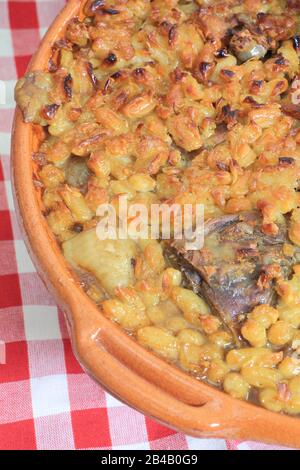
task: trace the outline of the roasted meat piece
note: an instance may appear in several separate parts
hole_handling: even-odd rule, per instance
[[[204,247],[197,251],[185,251],[185,240],[174,240],[168,243],[166,250],[167,257],[171,263],[182,271],[189,286],[198,294],[204,296],[213,309],[221,318],[226,326],[237,334],[244,315],[260,304],[273,304],[276,300],[275,281],[282,278],[287,278],[295,260],[284,255],[283,248],[287,238],[287,228],[284,218],[278,226],[278,233],[274,236],[267,236],[261,231],[262,219],[258,212],[250,212],[238,215],[224,216],[207,222],[205,226],[205,240]]]
[[[294,17],[290,15],[275,15],[259,13],[255,21],[249,16],[243,13],[236,16],[238,23],[237,27],[232,30],[232,36],[230,40],[229,47],[233,54],[238,58],[240,62],[244,62],[255,57],[259,59],[265,57],[268,51],[275,52],[279,45],[280,41],[286,40],[292,38],[296,31],[296,25]]]
[[[266,38],[261,35],[256,35],[251,32],[246,28],[235,32],[232,37],[230,43],[230,47],[233,52],[240,61],[244,62],[255,57],[256,58],[261,58],[265,56],[270,46],[269,45]]]

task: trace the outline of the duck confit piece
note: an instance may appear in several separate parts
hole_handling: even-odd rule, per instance
[[[283,246],[287,239],[287,229],[285,220],[278,226],[279,230],[276,236],[267,236],[261,231],[262,219],[258,213],[253,212],[237,215],[220,217],[207,222],[204,229],[205,239],[204,247],[197,251],[185,251],[185,240],[174,240],[167,243],[166,255],[170,263],[181,270],[189,287],[196,293],[203,296],[229,329],[237,335],[245,314],[249,312],[256,306],[260,304],[274,304],[276,300],[275,281],[289,276],[294,260],[283,255]]]

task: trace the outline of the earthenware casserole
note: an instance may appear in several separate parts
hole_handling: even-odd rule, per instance
[[[74,352],[82,367],[109,392],[125,403],[147,415],[175,429],[197,437],[224,437],[234,439],[250,439],[300,448],[300,419],[270,412],[249,403],[236,400],[186,374],[144,349],[99,312],[96,306],[82,290],[78,281],[70,270],[40,209],[40,203],[34,183],[35,163],[32,159],[33,152],[37,151],[43,130],[38,126],[24,123],[19,109],[16,109],[12,140],[12,158],[14,194],[20,224],[31,256],[43,280],[63,310],[72,340]],[[71,18],[79,14],[81,6],[80,0],[70,0],[51,26],[30,64],[29,71],[46,69],[53,43],[63,36],[66,24]]]

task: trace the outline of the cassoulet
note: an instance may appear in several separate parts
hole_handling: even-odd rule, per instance
[[[99,307],[99,312],[117,323],[142,345],[188,372],[239,399],[255,401],[270,410],[296,415],[300,413],[300,103],[300,0],[294,0],[89,0],[78,17],[69,21],[64,38],[54,43],[47,70],[30,72],[16,85],[16,99],[26,121],[44,127],[44,138],[38,152],[32,156],[38,167],[33,180],[41,197],[43,212],[68,262],[76,272],[87,294]],[[120,197],[125,195],[129,206],[138,203],[149,207],[154,204],[203,204],[205,211],[205,246],[198,250],[188,251],[182,241],[127,238],[102,240],[97,236],[98,206],[108,202],[117,210]]]

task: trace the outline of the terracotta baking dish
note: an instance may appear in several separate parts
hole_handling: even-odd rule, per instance
[[[34,166],[32,154],[37,148],[42,131],[40,127],[23,123],[20,110],[16,109],[12,142],[13,187],[19,219],[29,251],[42,278],[64,312],[71,336],[75,355],[85,370],[105,388],[123,402],[173,428],[193,436],[258,440],[300,448],[300,419],[272,413],[248,403],[236,400],[186,374],[155,356],[141,347],[117,327],[104,317],[80,287],[79,283],[68,267],[52,234],[40,210],[37,192],[33,184]],[[53,42],[63,35],[66,23],[72,17],[80,14],[81,0],[70,0],[51,26],[30,64],[30,70],[42,69],[46,68]]]

